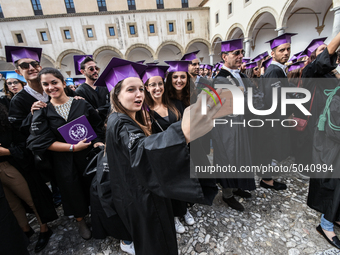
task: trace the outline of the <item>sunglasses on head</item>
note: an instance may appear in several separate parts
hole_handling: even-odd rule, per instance
[[[7,82],[6,84],[9,86],[13,85],[17,85],[20,83],[17,81],[13,81],[15,82]]]
[[[88,70],[92,72],[95,70],[98,71],[101,69],[97,66],[93,67],[94,66],[90,66],[89,68],[88,66]]]
[[[20,64],[19,65],[20,68],[26,70],[24,69],[29,69],[29,65],[30,65],[34,68],[36,68],[40,66],[40,63],[37,61],[33,61],[31,62],[23,62]]]
[[[243,50],[238,50],[231,53],[236,56],[241,55],[239,54],[245,55],[245,51]]]

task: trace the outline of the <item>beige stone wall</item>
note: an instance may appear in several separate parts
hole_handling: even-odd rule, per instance
[[[56,14],[67,13],[65,4],[64,0],[52,0],[54,1],[48,0],[40,0],[41,5],[43,10],[43,14],[46,15],[51,15]]]
[[[340,6],[340,0],[333,0],[333,8],[338,7]]]
[[[98,8],[97,1],[95,0],[74,0],[74,4],[76,12],[76,13],[89,12],[98,12]],[[46,0],[48,1],[50,0]]]
[[[181,0],[164,0],[164,8],[182,8]]]
[[[106,3],[108,12],[109,11],[115,11],[128,10],[128,7],[127,0],[117,0],[113,1],[111,0],[107,0]]]
[[[17,0],[15,4],[13,4],[13,0],[2,0],[1,2],[1,6],[3,11],[4,17],[8,18],[11,17],[33,16],[34,16],[33,8],[31,3],[30,0]]]
[[[136,8],[137,10],[150,9],[157,9],[156,0],[147,0],[149,1],[141,0],[135,0]],[[119,0],[121,1],[123,0]]]
[[[203,0],[190,0],[188,1],[189,7],[198,7],[199,5]]]

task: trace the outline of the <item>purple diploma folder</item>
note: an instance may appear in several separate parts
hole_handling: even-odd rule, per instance
[[[82,116],[58,128],[58,130],[68,144],[76,144],[80,141],[85,140],[83,139],[87,138],[86,142],[89,142],[96,138],[97,136],[90,124],[85,115],[82,115]]]

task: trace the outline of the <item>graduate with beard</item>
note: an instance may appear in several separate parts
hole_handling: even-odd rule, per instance
[[[75,55],[74,58],[75,68],[76,74],[83,74],[87,80],[76,89],[77,95],[81,96],[88,102],[92,105],[92,106],[99,114],[104,123],[107,117],[108,111],[110,106],[109,93],[106,87],[102,87],[98,86],[94,86],[94,84],[98,78],[100,70],[96,63],[92,58],[92,56],[85,55]]]

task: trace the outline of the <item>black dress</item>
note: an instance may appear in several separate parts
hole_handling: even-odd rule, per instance
[[[175,113],[172,112],[170,108],[168,108],[168,114],[167,119],[163,117],[162,117],[155,111],[150,111],[150,113],[154,118],[154,120],[152,124],[152,129],[153,133],[157,133],[162,132],[168,128],[171,124],[176,122],[178,121],[176,117]],[[177,217],[181,217],[186,213],[187,209],[187,202],[183,201],[177,200],[172,199],[171,202],[173,210],[174,216]],[[173,104],[177,109],[181,115],[182,117],[184,110],[184,105],[181,101],[173,99],[171,101]]]
[[[174,123],[163,132],[146,137],[138,125],[127,115],[119,113],[112,113],[109,117],[107,125],[106,144],[110,174],[112,197],[116,210],[132,237],[137,255],[178,254],[176,235],[170,198],[196,203],[212,203],[205,198],[198,180],[193,178],[188,178],[190,171],[189,167],[190,163],[189,151],[181,127],[181,121]]]
[[[216,125],[211,132],[213,140],[214,155],[213,156],[214,165],[225,166],[234,166],[239,170],[241,166],[251,166],[252,164],[250,144],[250,139],[248,133],[248,129],[242,125],[231,126],[229,125]],[[224,174],[217,180],[223,188],[239,188],[243,190],[252,190],[256,189],[254,178],[254,174],[236,173],[227,173],[229,174]],[[235,82],[236,86],[239,86],[239,82],[232,75],[229,71],[222,69],[214,79],[213,84],[233,84],[227,77],[230,77]],[[231,120],[234,122],[243,122],[246,116],[239,115],[237,116],[227,116],[219,118],[228,120],[229,124]],[[245,87],[245,92],[249,86],[253,86],[250,81],[244,74],[240,74]]]
[[[86,83],[82,83],[76,90],[76,94],[82,97],[88,102],[90,103],[95,110],[97,110],[103,122],[104,123],[107,117],[109,108],[110,108],[110,94],[106,86],[104,87],[98,87],[97,85],[96,89],[94,89],[89,85]]]
[[[312,96],[315,90],[314,99],[311,110],[311,115],[309,118],[307,128],[302,132],[295,132],[299,134],[293,134],[296,139],[296,163],[301,164],[312,164],[312,159],[313,137],[316,123],[325,105],[327,98],[324,93],[324,89],[333,89],[339,85],[339,80],[332,74],[329,73],[337,67],[336,61],[337,59],[337,54],[329,55],[327,47],[321,54],[319,54],[315,60],[304,68],[302,74],[303,79],[302,84],[303,88],[308,89]],[[311,100],[304,105],[306,109],[310,109]],[[301,117],[299,112],[297,112],[296,116]]]
[[[51,160],[52,166],[61,195],[64,212],[65,215],[73,215],[76,217],[83,217],[88,213],[90,180],[87,180],[82,176],[87,164],[86,156],[93,146],[89,146],[87,149],[77,152],[59,152],[51,151]],[[32,120],[31,134],[27,140],[28,148],[35,153],[43,153],[51,145],[56,141],[66,142],[57,129],[65,124],[74,120],[83,115],[85,115],[97,135],[92,144],[104,141],[104,133],[101,128],[102,122],[98,114],[88,102],[81,100],[73,100],[71,106],[67,121],[58,114],[52,104],[48,103],[47,107],[39,110],[35,111]]]

